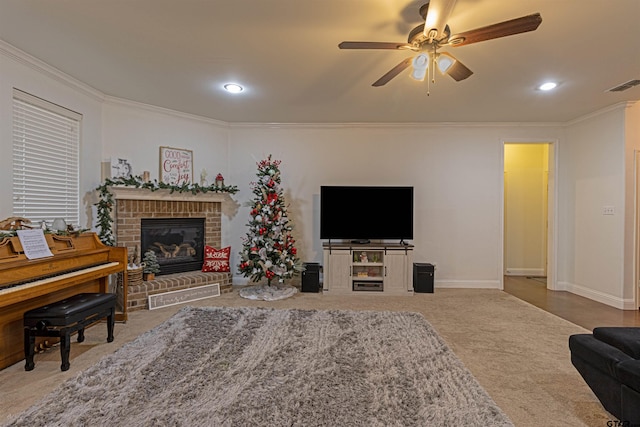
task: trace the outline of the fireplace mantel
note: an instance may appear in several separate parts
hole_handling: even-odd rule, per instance
[[[218,193],[212,192],[192,194],[191,192],[179,192],[166,189],[161,189],[154,191],[145,188],[125,187],[111,186],[109,190],[115,200],[157,200],[180,201],[190,201],[203,202],[222,203],[226,197],[226,193]]]

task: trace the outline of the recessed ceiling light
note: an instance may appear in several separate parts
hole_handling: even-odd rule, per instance
[[[244,89],[243,87],[238,84],[232,83],[228,83],[223,86],[225,90],[231,93],[239,93],[243,91]]]
[[[557,83],[553,82],[545,82],[538,87],[539,90],[545,91],[549,91],[557,87]]]

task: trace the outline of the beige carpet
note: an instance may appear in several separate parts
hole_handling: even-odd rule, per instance
[[[487,290],[442,289],[433,294],[417,294],[405,297],[395,297],[378,295],[332,296],[320,294],[300,293],[289,299],[269,302],[247,300],[238,296],[236,291],[218,297],[191,303],[197,306],[261,306],[277,308],[292,308],[413,311],[422,313],[436,329],[499,406],[517,426],[604,426],[610,418],[570,363],[567,341],[569,334],[587,332],[582,328],[537,308],[501,291]],[[0,423],[4,423],[54,389],[62,380],[75,376],[79,371],[92,365],[103,356],[114,352],[117,348],[160,323],[176,312],[181,305],[152,311],[139,311],[131,313],[129,323],[116,325],[114,343],[106,343],[106,325],[98,325],[88,330],[85,343],[73,343],[71,354],[71,369],[65,373],[60,371],[59,351],[56,347],[44,354],[36,355],[35,371],[25,372],[22,362],[0,371]]]

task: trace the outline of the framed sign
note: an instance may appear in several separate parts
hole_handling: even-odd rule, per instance
[[[160,171],[159,176],[161,182],[173,185],[191,184],[193,177],[193,152],[190,150],[160,146]]]
[[[130,163],[127,159],[117,158],[111,158],[111,178],[130,178],[132,175],[132,167]]]

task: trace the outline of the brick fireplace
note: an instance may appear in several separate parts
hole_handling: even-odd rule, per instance
[[[110,190],[116,203],[114,210],[114,234],[117,246],[123,246],[141,251],[141,229],[142,219],[200,218],[204,219],[204,244],[221,248],[221,208],[225,195],[214,193],[195,194],[171,192],[167,190],[152,191],[145,189],[126,187],[112,187]],[[220,292],[229,292],[232,286],[231,273],[202,273],[199,268],[191,271],[162,275],[151,281],[129,284],[128,301],[128,310],[135,310],[148,308],[148,296],[165,292],[201,286],[213,283],[220,283]]]

